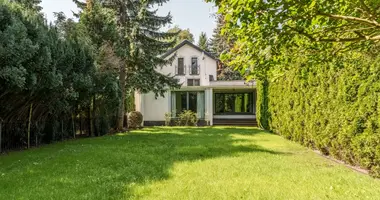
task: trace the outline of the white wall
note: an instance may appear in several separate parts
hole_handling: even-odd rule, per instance
[[[213,59],[194,48],[188,45],[185,45],[176,51],[177,57],[171,65],[156,69],[161,73],[166,75],[168,74],[175,75],[175,67],[177,66],[178,62],[177,58],[180,57],[184,58],[186,68],[186,75],[182,76],[176,76],[185,88],[187,85],[187,79],[200,79],[201,86],[210,86],[209,75],[213,75],[215,80],[217,75],[217,61]],[[136,110],[142,112],[144,117],[144,121],[163,121],[166,119],[164,117],[165,113],[171,112],[170,107],[171,97],[170,92],[167,92],[164,98],[160,97],[156,99],[153,93],[144,94],[140,94],[136,93],[135,104],[136,102]],[[191,57],[198,57],[198,63],[200,66],[200,71],[199,75],[189,75],[189,66],[191,66]],[[212,103],[209,98],[205,106],[208,111],[212,114]],[[212,89],[209,96],[212,97]],[[169,59],[172,55],[168,56]]]
[[[172,65],[166,66],[161,69],[158,69],[161,73],[175,75],[175,68],[178,64],[178,58],[184,58],[184,62],[186,67],[186,75],[182,76],[175,76],[181,81],[179,82],[185,84],[182,86],[187,86],[187,79],[200,79],[201,86],[210,86],[209,75],[213,75],[215,80],[217,75],[217,61],[213,59],[194,48],[188,45],[184,45],[184,46],[177,50],[177,58],[173,62]],[[198,63],[200,66],[200,75],[189,75],[189,68],[191,65],[191,57],[198,57]],[[168,56],[169,59],[172,55]]]
[[[169,102],[170,97],[169,92],[167,92],[164,97],[159,97],[156,99],[154,93],[142,94],[141,93],[142,99],[142,109],[141,111],[144,117],[144,121],[164,121],[165,119],[164,117],[165,113],[170,112],[170,105],[169,107],[170,100]]]

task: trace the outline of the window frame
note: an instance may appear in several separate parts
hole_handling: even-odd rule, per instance
[[[192,75],[200,75],[200,71],[199,58],[196,56],[192,56],[190,60],[189,74]],[[197,64],[193,65],[193,59],[197,60],[196,61],[196,63]],[[197,73],[192,73],[195,71]]]
[[[191,102],[190,97],[191,95],[195,95],[195,106],[196,110],[194,111],[193,109],[192,111],[198,114],[198,95],[200,95],[200,93],[203,93],[203,98],[204,110],[206,105],[205,96],[205,91],[171,91],[172,95],[175,94],[175,104],[173,104],[173,102],[170,103],[171,107],[170,108],[171,112],[173,112],[173,115],[172,115],[174,119],[178,118],[178,115],[184,111],[185,110],[190,110],[191,105],[190,107]],[[181,106],[182,108],[182,110],[178,110],[178,108],[176,107],[174,108],[175,112],[174,114],[173,109],[173,105],[176,106],[178,105],[178,101],[177,103],[178,98],[182,99],[182,95],[186,96],[186,106],[184,109],[182,105]],[[204,119],[205,117],[205,113],[203,113],[201,118],[198,119]],[[184,103],[181,99],[181,104],[182,104]],[[173,101],[172,97],[171,100],[172,102]]]
[[[184,76],[186,75],[186,71],[185,58],[183,57],[178,57],[177,60],[177,64],[175,68],[175,75],[178,76]],[[183,63],[182,70],[183,73],[180,74],[179,71],[180,67],[179,62],[181,58],[182,60],[182,65]]]
[[[214,115],[220,115],[218,116],[229,115],[256,115],[255,105],[255,99],[256,97],[254,92],[216,92],[215,91],[213,100],[214,108]],[[222,94],[225,102],[225,95],[243,95],[249,94],[248,99],[250,99],[250,103],[252,107],[252,110],[248,112],[217,112],[217,96]],[[236,104],[236,99],[235,102]],[[235,104],[234,106],[236,106]],[[244,99],[243,100],[244,102]]]
[[[190,87],[197,87],[201,86],[200,79],[198,78],[191,78],[187,79],[187,86]],[[196,85],[195,83],[196,81],[200,81],[198,82],[199,84],[200,85]],[[190,86],[189,82],[190,80],[192,84]]]

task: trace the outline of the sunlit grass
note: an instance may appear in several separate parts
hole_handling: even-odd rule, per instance
[[[150,128],[119,135],[73,141],[46,146],[42,148],[21,152],[16,152],[0,157],[0,199],[176,199],[341,199],[380,199],[380,181],[359,173],[321,157],[303,147],[279,137],[254,128]]]

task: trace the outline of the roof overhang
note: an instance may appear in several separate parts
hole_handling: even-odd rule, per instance
[[[203,53],[207,56],[216,61],[218,61],[218,60],[215,56],[210,53],[206,51],[205,51],[191,42],[187,40],[182,41],[180,44],[177,45],[172,49],[168,51],[160,57],[165,58],[166,58],[176,52],[177,50],[186,45],[188,45],[197,50]]]

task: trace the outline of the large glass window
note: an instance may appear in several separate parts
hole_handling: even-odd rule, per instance
[[[198,118],[202,119],[203,117],[204,119],[205,105],[205,96],[204,92],[172,92],[172,98],[171,102],[172,108],[171,108],[173,116],[174,117],[178,116],[180,113],[186,110],[190,110],[196,113],[197,113]]]
[[[214,103],[215,107],[215,114],[219,115],[248,114],[254,114],[254,100],[253,93],[215,93]]]

